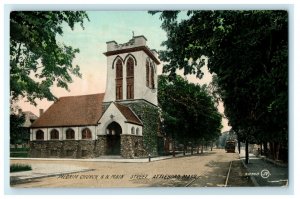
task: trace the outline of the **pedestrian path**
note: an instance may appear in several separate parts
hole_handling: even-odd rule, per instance
[[[245,151],[241,149],[240,158],[245,166],[247,168],[248,172],[246,175],[250,176],[255,186],[288,186],[288,166],[282,165],[277,165],[268,161],[267,161],[262,157],[257,157],[251,153],[249,153],[249,163],[245,165]]]
[[[64,174],[69,174],[73,173],[89,171],[94,170],[88,168],[70,165],[65,164],[61,164],[58,166],[57,164],[53,164],[49,163],[50,164],[37,163],[39,164],[31,164],[32,170],[30,171],[16,172],[10,173],[10,184],[14,184],[26,181],[45,177],[49,177],[56,176]]]
[[[49,161],[68,161],[87,162],[115,162],[128,163],[149,162],[149,158],[141,158],[125,159],[118,156],[101,156],[96,158],[90,159],[80,159],[62,158],[9,158],[12,160],[31,160],[44,161],[42,160]],[[151,156],[150,161],[157,161],[172,158],[171,154],[170,156],[166,156],[152,157]]]
[[[68,161],[87,162],[111,162],[130,163],[143,163],[151,161],[151,162],[156,161],[158,161],[173,158],[172,154],[167,156],[162,156],[154,157],[150,157],[150,159],[149,161],[149,157],[145,158],[139,158],[125,159],[120,156],[101,156],[96,158],[88,159],[83,159],[63,158],[9,158],[12,160],[31,160],[44,161],[42,160],[49,161]],[[176,157],[182,157],[186,157],[191,155],[191,153],[186,153],[186,155],[184,156],[181,152],[180,154],[176,154]],[[207,153],[207,151],[204,151],[204,153]],[[197,155],[195,152],[193,155]]]

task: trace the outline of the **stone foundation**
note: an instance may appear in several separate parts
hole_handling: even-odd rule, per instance
[[[95,151],[97,150],[96,145],[97,147],[97,141],[93,140],[66,140],[62,141],[31,141],[30,144],[30,148],[29,155],[30,157],[39,158],[92,158],[96,157],[96,155]]]
[[[147,153],[145,149],[144,148],[143,142],[143,138],[142,136],[132,135],[121,135],[121,156],[124,158],[144,157],[148,156],[147,155]]]
[[[106,144],[107,139],[106,135],[98,135],[98,140],[75,140],[39,141],[31,141],[30,146],[29,157],[40,158],[93,158],[101,156],[106,154],[106,148],[107,142]],[[124,158],[147,157],[148,154],[146,150],[144,149],[143,136],[133,135],[121,135],[121,153],[120,155]]]
[[[101,155],[106,155],[107,152],[106,147],[107,143],[107,139],[106,135],[98,135],[96,143],[96,147],[95,152],[96,157],[103,156]]]

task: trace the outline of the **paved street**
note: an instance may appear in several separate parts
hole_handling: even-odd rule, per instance
[[[69,160],[60,161],[34,160],[11,160],[11,163],[24,163],[32,165],[33,169],[30,173],[48,170],[50,175],[61,171],[61,174],[56,176],[32,179],[25,182],[12,185],[14,187],[182,187],[186,186],[195,187],[217,187],[225,186],[225,183],[230,163],[232,160],[232,166],[230,174],[235,176],[229,176],[227,186],[253,186],[249,176],[245,176],[246,171],[241,162],[237,153],[226,153],[224,150],[214,149],[203,154],[183,157],[171,158],[163,160],[148,162],[132,162],[128,163],[120,162],[79,161]],[[83,172],[74,172],[67,174],[65,170],[70,171],[73,169],[90,170]],[[56,168],[58,170],[50,172],[47,167]],[[40,171],[33,171],[38,167]],[[44,165],[42,168],[37,165]]]

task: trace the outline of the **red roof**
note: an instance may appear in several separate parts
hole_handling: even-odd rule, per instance
[[[34,128],[41,127],[52,127],[75,126],[92,125],[96,125],[102,115],[102,104],[104,96],[104,92],[99,94],[85,95],[79,96],[75,96],[61,97],[41,116],[30,126]]]
[[[118,103],[114,103],[124,117],[126,118],[127,122],[139,125],[143,125],[141,121],[139,119],[133,112],[129,107],[122,105]]]

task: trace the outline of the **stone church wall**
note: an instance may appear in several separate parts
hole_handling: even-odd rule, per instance
[[[95,151],[97,151],[97,142],[94,140],[67,140],[63,141],[31,141],[30,144],[30,148],[29,155],[30,157],[41,158],[92,158],[96,157],[96,155]]]
[[[159,125],[158,120],[159,122],[158,108],[155,106],[143,100],[136,100],[132,102],[124,101],[119,103],[121,103],[125,105],[130,107],[137,115],[141,120],[143,123],[143,147],[147,154],[151,154],[152,157],[158,155],[158,150],[159,146],[158,145],[159,143],[157,137],[159,128],[158,125]]]
[[[129,158],[142,157],[146,157],[147,155],[147,151],[144,149],[143,138],[142,136],[134,135],[127,135],[123,134],[125,135],[121,135],[121,156],[124,158]]]

